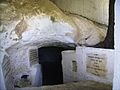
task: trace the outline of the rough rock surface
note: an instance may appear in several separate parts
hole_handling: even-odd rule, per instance
[[[40,43],[46,41],[46,40],[52,42],[50,41],[55,41],[69,43],[78,43],[90,46],[93,45],[94,45],[104,40],[104,39],[106,35],[106,29],[103,29],[94,24],[90,21],[81,17],[82,18],[78,18],[73,16],[70,17],[66,15],[55,5],[50,1],[48,0],[7,0],[10,2],[4,2],[0,3],[0,44],[0,48],[5,49],[6,49],[12,46],[12,45],[19,44],[17,43],[24,45],[27,43],[27,44],[39,42]],[[85,42],[83,42],[87,39],[89,39]]]
[[[109,1],[111,0],[99,0],[101,1],[97,0],[64,0],[66,1],[62,0],[50,0],[52,1],[60,8],[65,11],[72,13],[74,13],[80,15],[81,15],[90,19],[91,20],[104,24],[108,25],[109,23],[109,19],[108,21],[109,17]]]
[[[19,43],[23,42],[22,44],[27,43],[25,42],[29,43],[31,40],[32,38],[32,44],[34,40],[35,41],[39,39],[39,42],[48,40],[49,41],[53,40],[52,41],[56,40],[64,42],[72,42],[66,39],[68,37],[68,39],[72,37],[66,36],[69,35],[66,33],[71,33],[71,32],[76,29],[73,29],[70,24],[69,26],[70,22],[73,25],[71,20],[59,9],[51,2],[48,0],[38,0],[40,1],[32,0],[15,0],[15,3],[14,1],[6,2],[0,4],[0,17],[1,21],[0,26],[0,38],[1,44],[0,42],[0,47],[5,49],[8,48],[17,43]],[[65,39],[63,38],[65,40],[63,40],[59,37],[65,37]],[[73,40],[72,41],[73,43]]]
[[[14,76],[20,75],[24,72],[29,71],[30,68],[29,65],[28,55],[29,47],[34,46],[40,47],[45,46],[56,44],[58,46],[56,43],[64,43],[62,44],[67,43],[67,44],[72,43],[76,44],[78,43],[83,45],[90,46],[100,42],[103,41],[106,35],[106,28],[104,29],[100,27],[99,27],[92,22],[82,17],[70,16],[65,14],[54,4],[51,1],[47,0],[7,0],[9,1],[0,3],[0,55],[0,64],[2,64],[5,55],[9,56],[12,66],[11,66],[13,70]],[[17,67],[19,63],[20,67]],[[17,73],[14,73],[14,71],[17,71]]]
[[[92,81],[82,81],[75,83],[71,83],[60,85],[49,86],[35,87],[21,88],[22,89],[17,88],[16,90],[112,90],[112,87],[109,85],[107,85],[105,84]]]

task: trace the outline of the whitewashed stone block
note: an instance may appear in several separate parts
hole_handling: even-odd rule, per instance
[[[114,66],[114,50],[108,49],[93,48],[85,47],[77,47],[76,50],[77,57],[78,67],[78,80],[93,80],[99,82],[105,83],[108,84],[112,84],[113,82]]]

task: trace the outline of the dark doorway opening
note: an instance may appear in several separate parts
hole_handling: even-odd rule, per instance
[[[62,64],[62,57],[61,53],[63,50],[67,50],[72,48],[67,48],[59,47],[51,46],[49,47],[43,47],[38,49],[39,61],[40,65],[41,63],[42,78],[42,85],[52,85],[63,84],[63,79]]]

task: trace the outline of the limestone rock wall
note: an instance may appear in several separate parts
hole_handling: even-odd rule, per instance
[[[33,46],[41,47],[42,46],[46,46],[50,44],[56,44],[56,42],[61,43],[65,43],[69,44],[70,43],[79,44],[87,46],[91,46],[96,44],[104,40],[105,36],[106,36],[107,28],[106,26],[100,27],[91,21],[79,16],[69,15],[64,14],[57,6],[50,1],[48,0],[7,0],[10,2],[4,2],[0,3],[0,52],[1,54],[0,61],[2,65],[4,54],[8,55],[10,60],[11,60],[11,63],[19,63],[25,61],[27,64],[29,60],[26,59],[28,47]],[[25,71],[29,70],[29,66],[24,65],[24,62],[20,64],[26,66],[24,71]],[[18,66],[14,64],[12,68],[17,70],[20,71],[17,67]],[[20,73],[22,72],[18,72],[18,74]]]
[[[99,27],[92,22],[88,20],[81,17],[72,16],[68,16],[63,13],[58,7],[48,0],[41,0],[37,1],[31,0],[17,0],[12,1],[10,0],[10,2],[8,2],[0,3],[0,15],[1,19],[0,28],[0,45],[1,49],[6,49],[12,46],[13,45],[19,44],[22,45],[34,43],[38,43],[46,41],[51,41],[49,42],[55,41],[69,43],[78,43],[89,46],[94,45],[104,40],[107,31],[107,27],[103,28]]]
[[[108,25],[109,11],[109,0],[52,0],[58,7],[65,11],[69,11],[67,12],[78,14],[88,18],[94,21],[104,24]]]

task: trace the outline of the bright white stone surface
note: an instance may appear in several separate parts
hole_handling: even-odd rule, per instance
[[[67,51],[62,51],[62,61],[63,75],[63,79],[64,83],[68,83],[76,81],[78,81],[77,78],[77,72],[78,71],[73,71],[76,69],[77,70],[77,65],[76,56],[76,51],[74,50],[65,50]],[[76,62],[76,64],[76,65],[72,65],[75,64],[75,63],[72,62]]]
[[[87,47],[78,47],[76,48],[76,52],[77,58],[76,56],[78,68],[78,80],[93,80],[98,82],[102,82],[107,84],[111,84],[112,86],[113,80],[114,68],[115,54],[114,50],[108,49],[93,48]],[[102,75],[101,71],[97,70],[98,75],[96,75],[96,68],[95,70],[94,68],[95,72],[91,71],[88,71],[87,67],[88,63],[87,65],[88,61],[88,58],[87,58],[89,54],[94,55],[92,54],[100,56],[98,57],[101,58],[100,61],[103,60],[101,61],[106,63],[101,64],[103,63],[99,64],[101,63],[97,63],[97,66],[99,66],[98,69],[105,67],[106,68],[104,74],[106,75]],[[90,67],[97,68],[92,66],[96,64],[94,61],[92,62],[88,62],[91,64],[92,63],[94,64]],[[94,58],[94,60],[99,60],[96,58],[96,59]],[[103,57],[104,57],[106,58],[102,60]],[[101,66],[104,64],[106,66]],[[92,60],[93,60],[93,59],[90,59]]]
[[[114,68],[115,54],[114,50],[108,49],[93,48],[89,47],[82,47],[78,46],[76,49],[76,51],[72,50],[67,50],[62,52],[62,61],[63,71],[63,75],[64,83],[72,82],[76,81],[87,80],[91,80],[104,83],[107,84],[111,84],[111,86],[113,82]],[[90,58],[88,60],[88,56],[92,58]],[[88,67],[89,64],[89,69]]]

